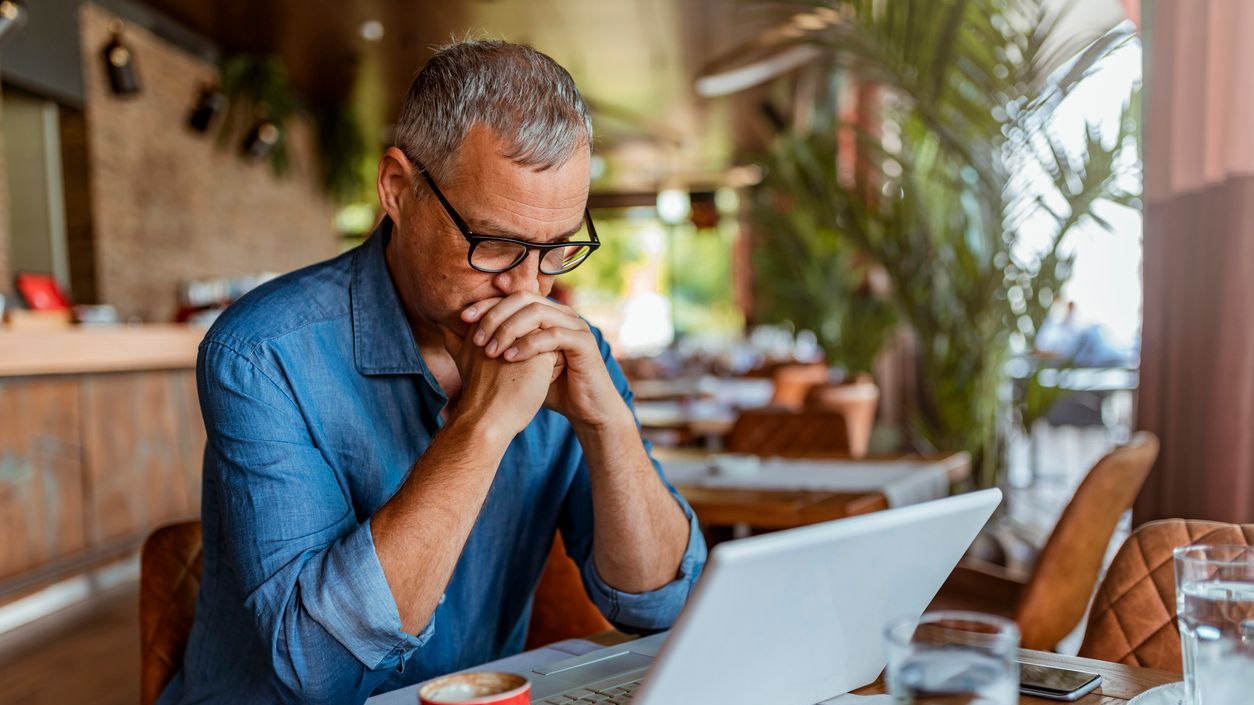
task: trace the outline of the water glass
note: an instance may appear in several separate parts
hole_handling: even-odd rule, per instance
[[[1250,702],[1254,692],[1254,548],[1234,545],[1195,545],[1175,549],[1174,554],[1177,603],[1177,620],[1182,643],[1186,695],[1188,705],[1227,705],[1240,702]]]
[[[1007,619],[973,612],[941,611],[928,613],[917,619],[901,619],[889,624],[886,631],[888,649],[887,684],[895,702],[901,705],[936,705],[958,703],[965,705],[1016,705],[1018,701],[1019,679],[1017,655],[1019,632],[1017,626]]]

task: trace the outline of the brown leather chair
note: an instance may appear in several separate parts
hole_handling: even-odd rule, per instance
[[[181,664],[192,624],[201,575],[201,526],[199,521],[188,521],[160,528],[148,537],[142,549],[140,588],[141,664],[141,705],[152,705]],[[526,648],[533,648],[564,639],[580,637],[612,629],[584,592],[578,570],[566,554],[559,535],[555,539],[537,590]]]
[[[525,648],[531,649],[567,639],[579,638],[609,630],[613,628],[587,596],[578,568],[566,553],[563,541],[559,532],[554,538],[554,542],[536,590]]]
[[[189,521],[162,527],[151,534],[144,543],[141,556],[140,601],[141,657],[141,705],[152,705],[180,666],[191,629],[202,570],[201,550],[202,546],[201,525],[199,521]]]
[[[729,452],[798,457],[824,455],[848,455],[850,451],[848,419],[842,414],[834,411],[793,411],[775,408],[742,410],[726,437],[725,448]]]
[[[1254,545],[1254,524],[1241,525],[1207,521],[1172,519],[1143,524],[1123,544],[1112,563],[1095,597],[1080,656],[1182,673],[1181,645],[1175,619],[1176,602],[1173,551],[1177,547],[1200,543]]]
[[[1012,616],[1020,627],[1022,647],[1030,649],[1053,650],[1082,620],[1099,577],[1108,545],[1122,515],[1131,507],[1157,456],[1159,443],[1151,433],[1138,433],[1124,446],[1116,449],[1099,461],[1080,484],[1041,552],[1031,575],[1027,578],[1001,567],[966,559],[957,567],[933,603],[933,608],[969,608]]]

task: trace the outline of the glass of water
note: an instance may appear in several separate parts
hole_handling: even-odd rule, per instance
[[[887,683],[895,702],[901,705],[1017,705],[1019,682],[1017,654],[1020,633],[1014,623],[1001,617],[973,612],[939,611],[927,613],[917,619],[902,619],[890,623],[886,630],[888,652]]]
[[[1234,545],[1194,545],[1174,550],[1178,627],[1181,635],[1186,692],[1189,705],[1226,705],[1230,703],[1249,702],[1254,689],[1254,548]]]

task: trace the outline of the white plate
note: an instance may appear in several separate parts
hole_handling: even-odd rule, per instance
[[[1139,695],[1129,701],[1129,705],[1181,705],[1184,699],[1185,691],[1183,682],[1176,682],[1154,688]]]

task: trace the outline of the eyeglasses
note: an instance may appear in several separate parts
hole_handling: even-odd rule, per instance
[[[533,243],[507,237],[480,235],[473,232],[440,190],[424,167],[415,161],[417,169],[441,204],[451,220],[469,244],[467,259],[472,268],[485,273],[501,273],[514,268],[523,263],[532,250],[540,251],[539,270],[544,275],[559,275],[570,271],[582,264],[600,245],[589,211],[585,207],[584,218],[588,239],[584,241],[571,240],[552,243]]]

